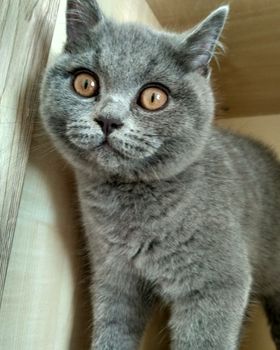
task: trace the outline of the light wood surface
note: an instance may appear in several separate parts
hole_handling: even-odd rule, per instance
[[[213,61],[215,86],[219,102],[218,115],[224,117],[231,117],[265,115],[280,113],[280,24],[280,0],[231,0],[225,1],[215,0],[163,0],[147,0],[162,25],[171,29],[182,31],[196,24],[221,4],[229,3],[231,8],[229,19],[224,32],[222,40],[227,48],[224,56],[217,55],[220,68]]]
[[[0,57],[1,61],[0,100],[0,245],[1,253],[0,276],[0,306],[2,298],[3,287],[5,282],[7,266],[11,249],[24,176],[29,152],[33,122],[37,115],[37,105],[33,102],[38,100],[38,84],[42,69],[46,63],[53,32],[59,1],[55,0],[35,0],[25,1],[24,7],[21,0],[6,0],[0,2]]]

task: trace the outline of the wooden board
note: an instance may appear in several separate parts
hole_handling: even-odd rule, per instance
[[[17,0],[6,0],[0,2],[0,46],[1,68],[0,93],[0,250],[1,254],[0,267],[0,306],[1,304],[2,296],[17,217],[18,209],[30,146],[33,122],[37,116],[37,109],[38,93],[38,86],[42,69],[46,64],[56,18],[59,0],[30,0],[25,2]]]
[[[218,0],[172,0],[147,0],[158,19],[163,26],[174,30],[182,31],[196,24],[221,4],[229,3],[231,8],[230,15],[223,37],[223,41],[227,49],[224,57],[219,55],[220,71],[214,61],[214,85],[217,92],[219,104],[217,112],[218,116],[227,117],[253,116],[275,114],[280,112],[280,7],[280,0],[230,0],[225,2]]]

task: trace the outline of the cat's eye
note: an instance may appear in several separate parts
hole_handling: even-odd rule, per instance
[[[160,109],[164,107],[168,101],[168,97],[167,92],[166,92],[162,89],[159,87],[153,87],[152,86],[145,88],[141,93],[138,102],[142,108],[143,108],[150,111],[155,111]]]
[[[73,81],[73,87],[76,93],[84,97],[85,97],[89,98],[97,95],[98,93],[99,86],[97,78],[92,73],[88,72],[81,72],[77,74],[76,74]]]

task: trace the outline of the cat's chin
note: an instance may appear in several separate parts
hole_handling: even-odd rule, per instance
[[[110,144],[109,142],[105,141],[104,142],[95,148],[93,156],[96,163],[100,166],[106,171],[106,170],[110,172],[112,171],[116,172],[119,168],[123,168],[124,164],[128,161],[127,157],[117,149]]]
[[[96,153],[102,156],[106,156],[110,155],[114,156],[114,155],[118,157],[125,158],[125,157],[122,152],[112,145],[112,144],[109,140],[105,139],[100,145],[96,147]]]
[[[129,157],[113,146],[107,143],[103,143],[102,145],[98,146],[90,156],[89,155],[88,164],[92,170],[92,164],[96,172],[98,167],[102,174],[103,173],[110,176],[118,176],[123,179],[134,180],[138,177],[139,169],[143,168],[143,163],[141,166],[141,159],[133,159]]]

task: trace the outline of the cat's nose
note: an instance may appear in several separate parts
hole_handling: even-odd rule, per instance
[[[123,125],[123,124],[120,120],[113,118],[107,118],[103,116],[98,116],[100,117],[95,118],[96,123],[100,126],[104,134],[105,135],[107,136],[117,129],[121,128]]]

